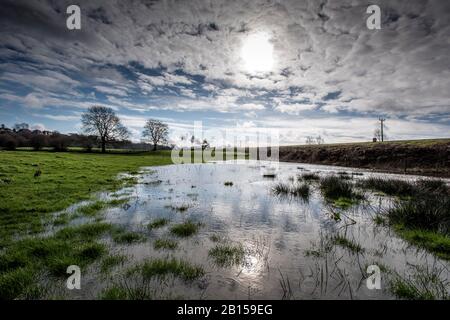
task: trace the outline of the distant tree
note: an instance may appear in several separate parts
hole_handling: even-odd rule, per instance
[[[31,147],[36,151],[38,151],[42,149],[43,147],[47,146],[48,141],[47,140],[47,136],[40,134],[36,134],[32,136],[30,142]]]
[[[0,134],[0,147],[1,147],[7,150],[14,150],[17,148],[18,144],[18,142],[15,136],[8,134]]]
[[[157,148],[157,144],[166,144],[168,140],[168,134],[169,132],[168,125],[158,120],[152,119],[148,119],[144,127],[143,136],[149,139],[150,141],[153,145],[154,152]]]
[[[204,150],[210,147],[210,144],[209,143],[205,138],[202,143],[202,150]]]
[[[81,120],[84,132],[88,134],[95,135],[99,140],[101,144],[102,153],[106,152],[106,143],[114,140],[125,139],[129,136],[129,132],[122,124],[120,120],[111,108],[100,106],[92,106],[82,116]]]
[[[49,146],[53,147],[54,151],[67,151],[71,143],[71,139],[69,136],[58,133],[54,133],[48,138],[49,140]]]
[[[14,125],[14,129],[17,131],[27,129],[25,130],[29,130],[29,125],[26,123],[18,123]]]
[[[324,139],[319,135],[315,138],[317,144],[319,145],[324,143]]]
[[[306,144],[307,144],[309,145],[314,144],[314,137],[310,136],[307,136],[306,139]]]

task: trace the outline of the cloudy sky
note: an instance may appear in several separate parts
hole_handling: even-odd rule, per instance
[[[80,132],[80,114],[91,105],[105,105],[114,108],[132,132],[134,140],[139,140],[145,118],[157,118],[169,123],[173,142],[190,132],[194,121],[202,121],[212,138],[223,128],[274,128],[279,130],[282,144],[304,143],[307,135],[320,135],[328,142],[366,141],[371,139],[379,116],[387,118],[388,138],[395,139],[450,137],[450,0],[363,1],[349,0],[272,1],[268,0],[194,0],[78,1],[0,0],[0,122],[10,126],[18,122],[27,122],[34,126],[67,132]],[[67,30],[66,25],[66,9],[72,3],[81,7],[82,30]],[[366,26],[367,8],[372,3],[381,7],[381,30],[369,30]]]

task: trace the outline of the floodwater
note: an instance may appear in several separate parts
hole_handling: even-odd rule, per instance
[[[138,244],[115,246],[115,250],[128,255],[127,265],[131,266],[148,258],[174,256],[203,267],[206,273],[201,279],[188,282],[177,279],[155,282],[153,286],[159,286],[161,297],[179,297],[187,299],[390,299],[395,298],[389,289],[389,279],[396,275],[404,277],[414,276],[418,266],[431,270],[439,270],[441,279],[445,281],[449,279],[449,263],[406,243],[387,227],[375,224],[373,218],[393,202],[389,197],[365,191],[366,200],[346,210],[336,208],[325,202],[315,182],[311,182],[312,194],[307,202],[299,198],[281,197],[274,194],[272,188],[278,182],[287,182],[301,174],[314,172],[324,176],[346,171],[354,181],[372,176],[380,176],[388,178],[414,179],[416,177],[375,173],[356,169],[327,166],[289,163],[279,163],[277,168],[271,168],[271,163],[241,162],[235,163],[216,163],[176,165],[146,168],[139,178],[139,183],[133,187],[122,190],[115,195],[125,194],[132,200],[123,207],[108,209],[105,216],[107,221],[126,226],[130,230],[146,233],[148,241]],[[242,246],[246,255],[241,263],[225,266],[217,265],[207,251],[218,244],[213,237],[222,239],[218,242]],[[186,238],[178,238],[170,234],[170,225],[188,220],[201,222],[202,226],[197,234]],[[381,268],[381,289],[367,289],[367,268],[371,264]],[[177,250],[154,250],[153,241],[159,238],[169,238],[178,241]],[[331,239],[337,236],[345,237],[362,248],[359,252],[334,244]],[[145,226],[156,218],[168,218],[171,222],[165,227],[148,231]],[[111,276],[110,282],[121,277],[120,270]],[[181,206],[189,207],[185,211],[173,210]],[[275,173],[275,177],[263,177],[268,173]],[[334,219],[338,210],[342,219]],[[233,186],[224,186],[227,181],[233,182]],[[98,279],[92,279],[90,285],[94,286]]]

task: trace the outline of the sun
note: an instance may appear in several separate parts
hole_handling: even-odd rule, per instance
[[[249,72],[254,73],[267,72],[272,70],[274,62],[273,53],[273,46],[270,41],[270,37],[267,33],[261,32],[249,36],[246,40],[245,38],[242,48],[241,55],[245,65],[245,69]]]

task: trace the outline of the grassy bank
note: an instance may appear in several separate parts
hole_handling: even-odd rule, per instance
[[[365,168],[381,171],[409,174],[418,174],[431,175],[443,177],[450,177],[450,139],[435,139],[433,140],[417,140],[391,141],[380,143],[367,142],[359,143],[328,144],[318,145],[308,145],[288,146],[280,147],[280,161],[334,165]]]

